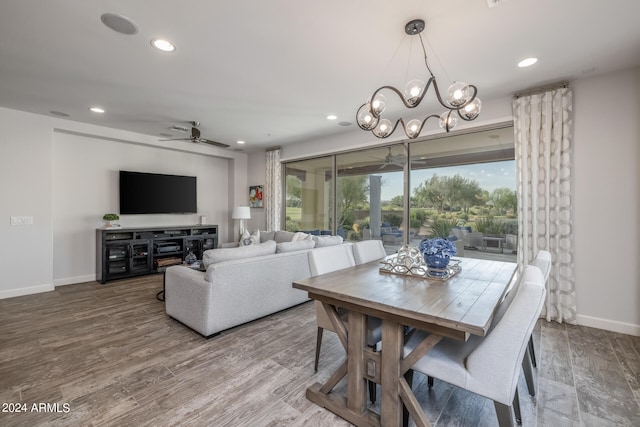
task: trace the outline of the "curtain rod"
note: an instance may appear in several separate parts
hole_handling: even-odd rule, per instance
[[[552,90],[569,87],[569,82],[560,82],[557,83],[541,87],[523,91],[514,93],[513,96],[514,99],[517,99],[523,96],[528,96],[543,93]]]
[[[274,151],[281,149],[281,146],[276,146],[274,147],[270,147],[265,149],[265,152]]]

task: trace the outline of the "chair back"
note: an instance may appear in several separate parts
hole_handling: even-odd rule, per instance
[[[545,250],[540,250],[533,261],[530,265],[534,265],[538,267],[542,271],[544,278],[544,284],[548,281],[552,264],[552,260],[551,253]]]
[[[324,247],[316,248],[308,252],[310,269],[312,277],[355,266],[355,260],[353,255],[352,244],[340,244]]]
[[[513,400],[519,376],[520,368],[530,337],[541,312],[545,300],[546,290],[539,271],[527,269],[533,277],[531,282],[524,274],[516,295],[498,324],[479,344],[469,355],[465,362],[468,373],[467,382],[467,389],[509,406]]]
[[[525,282],[531,282],[544,284],[544,280],[542,272],[538,267],[531,265],[525,267],[525,269],[521,276],[514,278],[511,286],[507,291],[503,299],[495,311],[491,326],[489,331],[493,330],[500,322],[507,310],[509,308],[518,292],[520,285]]]
[[[360,265],[366,263],[383,259],[387,255],[381,240],[363,240],[365,241],[360,241],[353,244],[353,253],[356,265]]]

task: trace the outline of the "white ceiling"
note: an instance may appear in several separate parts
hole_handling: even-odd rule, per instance
[[[516,91],[565,80],[572,80],[640,65],[640,0],[504,0],[491,9],[485,0],[325,0],[321,1],[261,0],[213,1],[209,0],[97,1],[61,0],[0,0],[0,106],[48,115],[52,110],[69,114],[69,119],[161,137],[161,133],[185,136],[169,130],[170,126],[200,120],[202,136],[237,147],[236,139],[248,141],[243,150],[261,149],[343,132],[358,132],[354,113],[376,88],[386,83],[402,88],[408,79],[427,75],[415,37],[405,36],[404,23],[420,17],[428,23],[425,32],[429,62],[443,89],[454,79],[477,85],[482,100],[511,95]],[[134,21],[140,30],[134,35],[117,34],[102,24],[99,16],[107,12],[120,14]],[[151,38],[166,37],[178,46],[173,54],[162,53],[150,47]],[[537,65],[519,70],[515,64],[527,55],[541,58]],[[99,116],[87,109],[97,104],[107,111]],[[339,116],[335,122],[325,118],[329,113]],[[338,125],[346,120],[351,126]]]

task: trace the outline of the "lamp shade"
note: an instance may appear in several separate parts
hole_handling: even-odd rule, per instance
[[[251,217],[250,212],[250,208],[247,206],[235,206],[232,212],[232,219],[250,219]]]

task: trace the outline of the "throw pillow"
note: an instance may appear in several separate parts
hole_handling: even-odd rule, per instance
[[[313,240],[315,241],[315,246],[316,248],[320,247],[336,245],[342,244],[343,240],[344,239],[340,236],[313,236]]]
[[[302,232],[296,232],[292,238],[291,242],[306,240],[312,240],[312,236],[309,234]]]
[[[276,245],[275,241],[267,241],[267,242],[234,248],[221,248],[208,250],[203,253],[203,262],[206,268],[207,267],[212,264],[224,261],[239,259],[243,259],[258,256],[274,254],[276,250]]]
[[[315,247],[315,241],[307,239],[303,240],[288,242],[276,243],[276,253],[280,253],[297,251],[302,250],[311,249]]]
[[[253,232],[255,233],[249,234],[247,230],[243,234],[240,240],[239,245],[242,246],[248,246],[254,244],[259,244],[260,242],[260,232],[261,231],[257,230]]]

